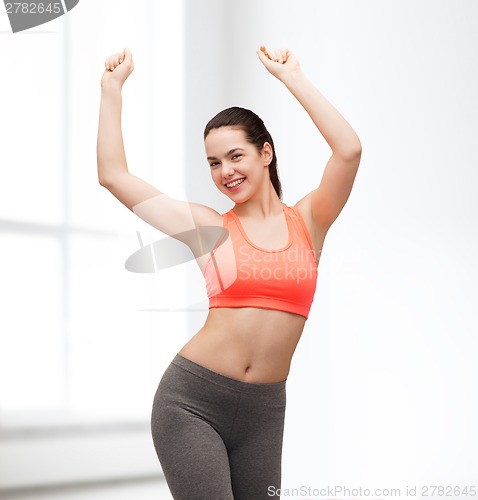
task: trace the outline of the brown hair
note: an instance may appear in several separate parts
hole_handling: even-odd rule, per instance
[[[272,146],[273,154],[273,158],[269,165],[269,175],[274,188],[280,200],[282,201],[282,190],[277,168],[277,160],[274,143],[270,134],[266,128],[262,119],[256,114],[250,110],[239,107],[230,107],[220,112],[209,121],[206,126],[204,132],[204,141],[211,130],[226,126],[238,127],[245,132],[248,142],[256,146],[259,153],[266,141]]]

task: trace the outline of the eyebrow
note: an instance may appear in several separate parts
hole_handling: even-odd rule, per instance
[[[228,156],[235,152],[235,151],[240,150],[245,150],[242,148],[234,148],[226,153],[226,156]],[[216,160],[217,158],[213,156],[209,156],[208,155],[207,160]]]

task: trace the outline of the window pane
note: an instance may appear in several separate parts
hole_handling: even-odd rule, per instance
[[[0,186],[0,219],[27,220],[32,222],[59,223],[65,214],[61,207],[62,171],[65,167],[64,162],[64,121],[65,107],[62,83],[62,57],[63,47],[61,33],[38,34],[33,44],[31,36],[14,35],[10,36],[2,35],[0,49],[3,72],[0,81],[0,135],[2,139],[0,151],[0,163],[2,171]]]
[[[182,2],[141,1],[130,4],[111,0],[102,2],[87,2],[71,16],[71,24],[68,29],[68,58],[76,63],[69,67],[68,91],[72,98],[69,102],[68,125],[69,134],[68,163],[71,167],[68,177],[69,192],[68,203],[70,222],[74,225],[124,232],[124,220],[130,212],[104,188],[98,184],[97,175],[96,146],[101,95],[100,84],[106,56],[123,50],[125,45],[132,51],[135,68],[122,89],[122,132],[129,171],[172,197],[185,200],[184,191],[184,90],[183,21]],[[96,36],[84,36],[85,25],[89,27]],[[104,36],[104,19],[108,19],[108,37]],[[197,161],[207,165],[203,154]],[[202,130],[196,135],[200,139]]]

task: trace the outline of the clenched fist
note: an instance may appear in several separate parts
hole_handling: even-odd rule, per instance
[[[128,77],[132,72],[134,68],[133,58],[129,48],[125,48],[123,52],[114,54],[109,57],[105,60],[105,70],[101,80],[101,85],[103,86],[108,83],[112,82],[118,84],[120,88],[121,88]]]
[[[261,61],[269,72],[279,79],[281,79],[288,74],[300,70],[300,64],[291,51],[287,48],[282,48],[270,50],[268,51],[264,45],[261,45],[259,50],[256,51]]]

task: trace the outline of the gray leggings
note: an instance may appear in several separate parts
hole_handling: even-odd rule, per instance
[[[286,398],[286,380],[275,383],[261,384],[244,382],[215,372],[176,353],[161,379],[154,398],[151,417],[151,430],[155,449],[170,491],[175,500],[264,500],[272,498],[270,492],[278,490],[281,485],[281,461]]]

